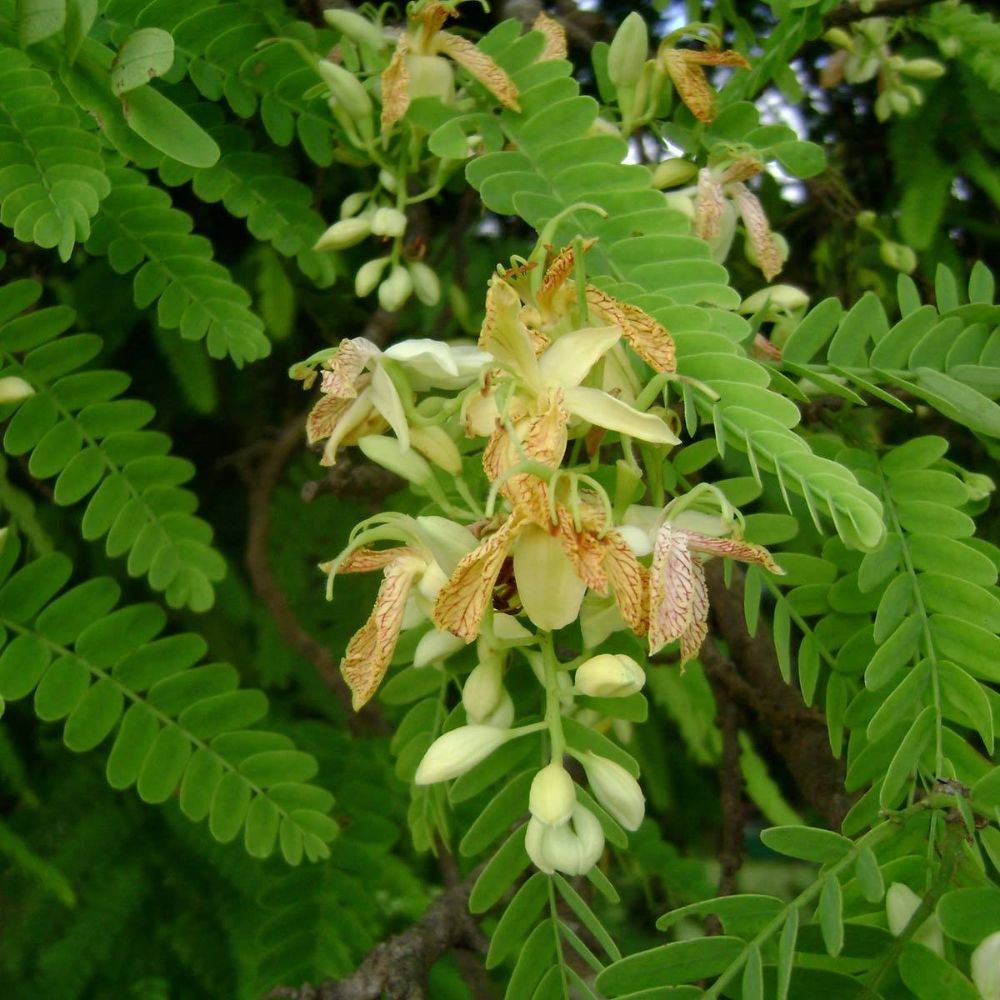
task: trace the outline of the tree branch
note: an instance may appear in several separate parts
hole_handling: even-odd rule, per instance
[[[298,989],[281,987],[268,993],[264,1000],[381,1000],[431,1000],[426,984],[429,969],[451,949],[463,949],[483,953],[485,939],[467,908],[472,887],[482,868],[477,868],[463,881],[441,893],[417,922],[407,930],[377,945],[350,976],[338,981],[328,981],[316,987],[307,984]]]
[[[826,29],[843,26],[858,21],[878,17],[901,17],[912,13],[941,0],[879,0],[869,11],[865,11],[855,4],[845,4],[836,8],[825,15],[823,19],[823,25]]]
[[[717,634],[727,645],[731,659],[727,659],[711,641],[706,642],[700,657],[710,682],[721,685],[736,703],[753,714],[768,733],[772,745],[785,762],[805,799],[832,828],[838,829],[853,801],[844,789],[845,766],[843,761],[832,756],[825,719],[821,712],[806,707],[798,690],[785,683],[781,675],[771,634],[762,622],[758,627],[757,634],[751,638],[746,628],[743,606],[743,573],[734,566],[732,586],[725,587],[722,562],[712,561],[706,567],[712,612]]]

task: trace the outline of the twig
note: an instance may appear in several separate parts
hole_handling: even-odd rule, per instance
[[[941,0],[879,0],[870,10],[866,11],[856,4],[845,4],[836,8],[825,15],[823,19],[823,25],[826,29],[841,26],[861,20],[878,17],[901,17],[912,13]]]
[[[253,588],[275,623],[283,639],[312,663],[320,677],[337,698],[345,712],[349,728],[356,734],[385,731],[385,724],[374,705],[367,708],[357,715],[351,705],[350,693],[338,670],[336,661],[328,648],[312,636],[300,622],[287,597],[274,577],[268,552],[271,498],[289,459],[303,446],[304,415],[299,415],[288,422],[248,478],[248,527],[244,558]]]
[[[426,985],[428,971],[443,955],[455,948],[482,952],[483,936],[468,910],[468,902],[472,887],[481,869],[477,868],[461,882],[441,893],[418,921],[407,930],[376,946],[350,976],[338,981],[327,981],[315,987],[307,984],[299,988],[280,987],[267,994],[264,1000],[381,1000],[431,1000]]]
[[[796,689],[785,683],[781,675],[772,638],[763,622],[752,638],[746,628],[743,606],[743,574],[734,567],[732,586],[726,587],[721,563],[713,562],[706,566],[712,612],[717,634],[727,645],[731,659],[724,657],[713,643],[707,642],[700,657],[710,682],[721,684],[738,705],[754,714],[766,730],[774,748],[783,759],[804,797],[832,828],[838,829],[853,801],[844,788],[845,764],[832,756],[825,720],[821,712],[806,707]]]

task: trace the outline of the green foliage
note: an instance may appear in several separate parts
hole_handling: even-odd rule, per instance
[[[269,990],[347,977],[376,946],[418,920],[444,884],[467,880],[470,911],[489,937],[479,971],[506,1000],[683,998],[924,1000],[986,996],[981,959],[1000,927],[1000,722],[1000,598],[991,459],[1000,456],[1000,311],[988,259],[997,247],[1000,25],[972,3],[933,4],[873,23],[851,11],[846,30],[871,33],[871,66],[856,65],[858,34],[836,40],[836,2],[686,5],[692,25],[639,46],[628,66],[601,40],[626,13],[662,30],[664,3],[570,13],[572,60],[592,45],[590,66],[561,57],[558,32],[462,7],[460,21],[399,23],[406,11],[251,0],[0,0],[0,755],[0,897],[0,980],[18,996],[258,997]],[[537,335],[535,355],[596,324],[583,282],[660,331],[677,356],[657,371],[627,348],[565,387],[550,367],[516,419],[544,420],[576,391],[636,410],[684,442],[655,446],[572,410],[566,455],[551,468],[527,447],[502,484],[481,461],[475,407],[497,404],[493,451],[506,441],[519,379],[498,355],[476,375],[429,376],[440,357],[412,340],[475,337],[489,282],[505,262],[517,303],[501,322]],[[510,497],[540,471],[554,537],[590,589],[578,617],[540,644],[525,640],[527,541],[507,546],[476,642],[413,661],[449,638],[428,609],[468,545],[486,545],[516,506]],[[373,615],[376,631],[398,612],[400,635],[374,709],[348,717],[336,665],[394,572],[338,581],[335,613],[322,604],[320,565],[345,546],[404,545],[403,569],[423,560],[408,599]],[[332,469],[301,454],[304,398],[285,371],[312,381],[344,337],[377,345],[342,397],[325,369],[320,399],[351,413]],[[655,651],[601,590],[608,544],[627,537],[646,611],[708,619],[711,636],[693,659],[690,634]],[[535,778],[547,763],[563,764],[600,849],[586,862],[580,827],[555,824],[553,855],[539,853]],[[449,782],[415,783],[430,746],[467,726],[517,727],[508,742]],[[581,660],[605,652],[634,659],[646,686],[621,698],[577,689]],[[427,995],[462,1000],[480,990],[463,962],[434,952]],[[709,578],[712,614],[693,597],[713,545],[752,565]],[[480,719],[471,674],[494,662],[506,704]],[[665,523],[687,548],[651,595]],[[788,285],[761,286],[761,252],[774,233]],[[596,756],[612,767],[620,800],[578,768]],[[561,289],[540,291],[562,247],[575,249]],[[743,626],[719,597],[742,584]],[[361,659],[376,660],[397,636],[387,629]],[[592,497],[609,520],[591,531]]]

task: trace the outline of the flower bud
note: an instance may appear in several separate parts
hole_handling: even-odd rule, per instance
[[[358,269],[355,278],[355,293],[360,298],[365,297],[373,291],[379,283],[386,267],[390,261],[390,257],[386,256],[369,260]]]
[[[35,389],[25,380],[17,376],[0,377],[0,404],[19,402],[35,394]]]
[[[371,231],[370,219],[366,217],[360,217],[341,220],[331,225],[320,237],[314,245],[313,250],[338,250],[347,248],[358,244],[370,235]]]
[[[751,314],[755,313],[767,304],[771,310],[786,313],[791,313],[804,308],[809,304],[809,298],[807,294],[794,286],[779,284],[762,289],[745,298],[738,311],[745,314]]]
[[[643,67],[649,56],[648,30],[645,21],[638,12],[633,11],[623,21],[616,32],[609,48],[607,66],[608,77],[616,89],[634,87],[638,84],[642,75]]]
[[[410,428],[410,444],[433,463],[451,475],[460,476],[462,472],[462,459],[457,447],[442,426],[436,425]]]
[[[895,89],[891,89],[884,92],[887,97],[887,102],[892,112],[898,115],[905,115],[911,110],[911,100],[906,94],[899,90]]]
[[[900,68],[901,72],[913,78],[929,80],[941,77],[945,72],[945,66],[936,60],[928,58],[919,58],[912,60],[907,60]]]
[[[971,974],[973,982],[983,1000],[1000,1000],[1000,932],[995,932],[984,939],[973,952],[971,958]]]
[[[435,562],[431,561],[427,565],[417,585],[418,593],[428,601],[433,602],[436,598],[438,593],[447,581],[448,577],[444,572]]]
[[[463,774],[485,759],[512,736],[509,730],[480,725],[466,725],[444,734],[434,741],[426,752],[417,769],[414,780],[416,785],[425,785],[453,779]]]
[[[421,303],[428,306],[435,306],[440,299],[440,283],[437,275],[432,268],[422,262],[413,262],[409,264],[409,268],[416,296]]]
[[[320,59],[318,63],[318,71],[330,90],[331,94],[355,122],[369,121],[373,107],[371,97],[354,74],[343,67],[328,60]]]
[[[696,216],[696,208],[691,196],[677,192],[666,192],[664,197],[667,207],[681,214],[690,221],[694,223]]]
[[[961,476],[968,492],[969,499],[974,502],[983,500],[988,498],[990,494],[996,490],[996,483],[988,476],[984,474],[962,471]]]
[[[644,796],[638,783],[623,767],[615,762],[589,751],[578,758],[585,769],[590,786],[597,800],[626,830],[634,831],[638,828],[644,816],[645,806]]]
[[[326,23],[346,37],[359,44],[367,44],[377,50],[387,46],[388,40],[383,30],[367,18],[353,11],[340,8],[323,10],[323,17]]]
[[[498,657],[494,657],[477,665],[468,675],[462,689],[462,702],[469,722],[479,724],[493,712],[499,705],[503,691],[501,662]]]
[[[405,449],[396,438],[379,435],[367,435],[359,439],[357,443],[363,454],[375,463],[418,486],[424,486],[433,479],[433,473],[426,460],[412,449]]]
[[[553,762],[537,772],[532,782],[529,797],[529,810],[534,818],[549,826],[558,826],[569,821],[576,802],[576,790],[574,782],[561,763]]]
[[[666,159],[658,164],[653,174],[652,182],[654,187],[661,189],[676,187],[689,183],[697,175],[697,166],[689,161],[679,157]]]
[[[368,192],[356,191],[346,197],[342,202],[340,208],[340,219],[346,219],[355,216],[365,205],[369,196]]]
[[[406,229],[407,221],[405,214],[397,209],[389,206],[382,206],[374,211],[371,221],[371,230],[373,234],[381,236],[394,237],[402,236]]]
[[[501,694],[501,699],[496,709],[488,716],[482,720],[482,725],[503,729],[509,729],[514,721],[515,709],[513,702],[508,692],[504,689]]]
[[[849,33],[841,28],[832,28],[825,32],[823,36],[826,41],[832,44],[848,50],[849,51],[853,49],[853,41]]]
[[[962,50],[962,41],[958,38],[954,36],[949,36],[938,39],[938,46],[942,54],[949,58],[955,58]]]
[[[589,810],[577,803],[573,808],[570,821],[557,826],[546,825],[533,816],[528,823],[525,840],[525,849],[533,862],[541,871],[550,874],[557,870],[570,875],[583,875],[599,860],[604,847],[604,834],[599,822]]]
[[[398,311],[406,302],[412,291],[412,280],[407,269],[401,265],[395,265],[387,278],[378,286],[378,297],[380,306],[388,312]]]
[[[432,663],[442,661],[465,647],[465,641],[449,632],[433,629],[422,636],[418,643],[413,655],[413,666],[418,668],[427,666]]]
[[[501,644],[521,645],[534,639],[533,633],[526,628],[512,615],[495,612],[492,621],[492,630],[494,639]]]
[[[897,937],[907,925],[921,903],[921,898],[903,883],[892,883],[886,894],[886,904],[887,920],[890,932]],[[943,934],[937,916],[933,913],[920,927],[913,936],[913,940],[929,948],[943,958],[944,950]]]
[[[575,685],[578,692],[585,695],[596,697],[624,697],[640,691],[645,682],[645,674],[637,662],[623,654],[600,654],[589,659],[578,667],[575,674]]]
[[[398,181],[396,176],[389,170],[382,168],[379,172],[379,182],[385,190],[391,193],[395,193],[398,188]]]

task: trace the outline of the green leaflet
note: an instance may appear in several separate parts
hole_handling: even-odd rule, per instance
[[[40,479],[55,478],[54,497],[57,504],[71,506],[89,497],[83,519],[83,537],[93,540],[106,536],[106,549],[111,556],[127,556],[130,575],[145,575],[155,590],[163,591],[169,606],[206,610],[214,602],[214,584],[224,576],[225,563],[211,544],[212,532],[207,523],[192,515],[196,497],[182,486],[195,472],[189,462],[167,454],[172,444],[165,435],[145,429],[155,412],[143,401],[118,398],[130,381],[123,373],[84,367],[101,347],[101,339],[89,334],[65,334],[74,319],[73,311],[63,307],[44,308],[19,317],[14,311],[41,295],[41,287],[27,280],[0,289],[0,314],[13,317],[0,326],[0,358],[3,374],[20,376],[36,390],[14,409],[3,438],[4,451],[13,455],[29,454],[28,467]]]
[[[108,757],[107,779],[118,790],[135,783],[140,797],[151,804],[165,801],[181,786],[181,809],[196,821],[208,816],[210,831],[223,843],[244,832],[247,851],[259,858],[274,852],[280,827],[282,850],[288,863],[329,857],[328,843],[336,834],[336,825],[326,815],[333,801],[328,794],[305,783],[315,772],[315,761],[282,736],[248,729],[267,709],[262,692],[236,689],[235,671],[224,675],[228,690],[220,694],[216,673],[194,666],[205,652],[204,642],[191,635],[157,638],[166,618],[155,605],[136,605],[114,611],[118,587],[99,577],[58,595],[70,577],[70,561],[55,553],[13,570],[20,550],[17,539],[8,535],[0,555],[0,621],[11,638],[0,657],[0,696],[9,701],[24,698],[34,690],[36,714],[49,721],[64,721],[63,740],[75,752],[92,750],[118,729]],[[176,691],[179,681],[187,681],[182,710],[166,693],[166,688]],[[154,656],[161,647],[167,655]]]
[[[62,261],[68,260],[75,245],[90,238],[91,221],[111,189],[97,139],[84,128],[76,109],[61,103],[48,75],[17,50],[0,46],[0,142],[5,167],[0,184],[0,223],[12,230],[16,239],[46,248],[56,248]],[[22,22],[22,32],[26,23],[40,30],[56,12],[40,3]]]
[[[191,218],[173,207],[166,193],[148,185],[142,174],[122,167],[113,172],[114,187],[87,247],[90,252],[108,256],[113,269],[124,274],[138,268],[134,280],[135,303],[142,309],[158,300],[157,319],[166,329],[177,329],[185,340],[205,340],[209,355],[217,359],[228,355],[239,366],[267,355],[270,349],[261,320],[251,311],[249,294],[233,281],[228,271],[213,259],[209,241],[191,234]]]

